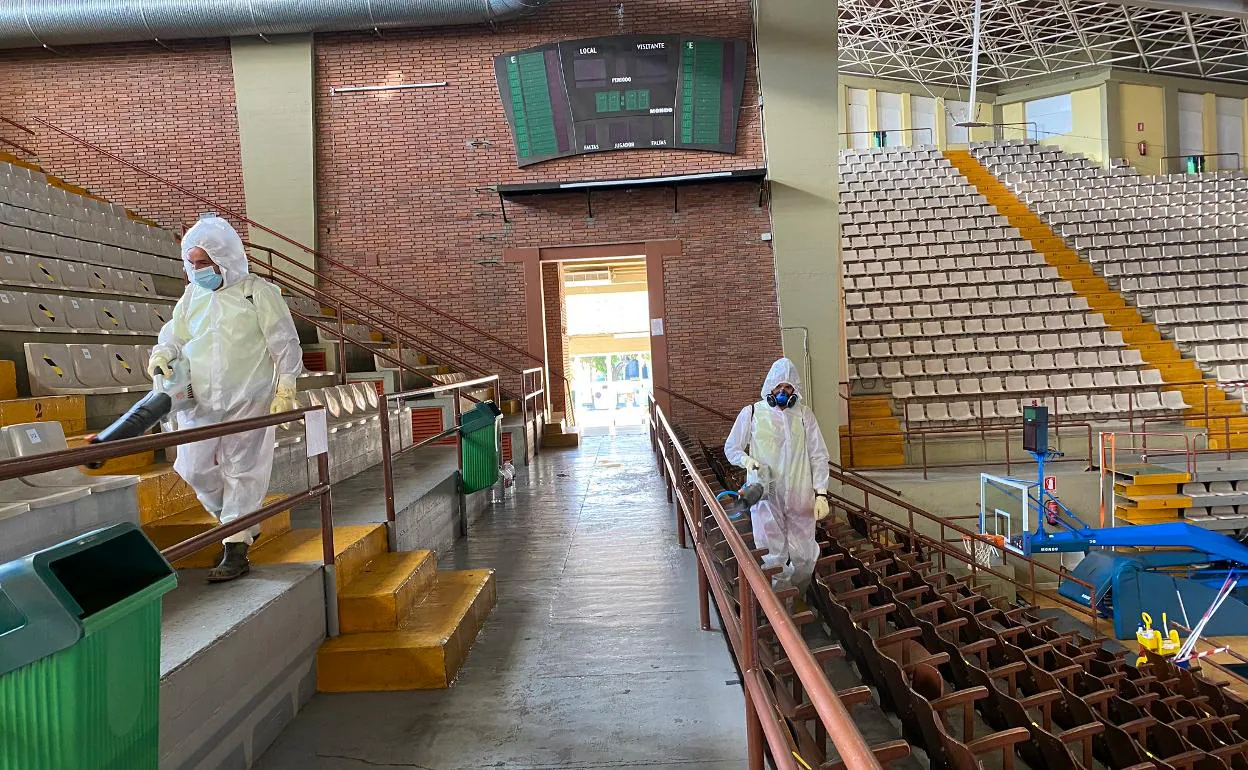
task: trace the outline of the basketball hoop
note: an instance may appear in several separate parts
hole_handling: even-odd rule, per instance
[[[980,566],[990,568],[1002,566],[1003,562],[1003,551],[1005,540],[1004,535],[983,534],[978,536],[964,535],[962,539],[964,548],[973,559],[974,563]]]

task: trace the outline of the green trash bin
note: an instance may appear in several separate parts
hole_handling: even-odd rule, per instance
[[[498,481],[501,458],[500,437],[501,410],[493,401],[483,401],[462,416],[460,430],[463,474],[461,481],[461,492],[469,494],[491,487]]]
[[[21,559],[0,565],[0,770],[156,770],[159,758],[159,706],[161,597],[176,586],[176,573],[137,526],[127,523],[101,529]]]

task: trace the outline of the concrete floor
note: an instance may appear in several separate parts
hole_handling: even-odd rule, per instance
[[[352,768],[393,767],[452,770],[483,767],[534,770],[640,767],[655,770],[737,770],[745,767],[742,693],[722,635],[698,630],[694,554],[675,545],[673,509],[666,502],[646,435],[619,435],[586,437],[577,451],[544,452],[519,483],[515,498],[493,508],[453,550],[440,558],[440,568],[494,567],[498,575],[498,604],[452,688],[440,691],[316,696],[256,765],[263,770],[348,770]]]

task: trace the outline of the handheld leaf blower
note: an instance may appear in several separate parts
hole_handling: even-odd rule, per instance
[[[89,443],[96,444],[140,436],[163,421],[169,423],[165,429],[171,429],[172,425],[168,418],[177,413],[191,409],[196,405],[190,378],[189,365],[186,360],[180,358],[171,363],[172,373],[168,378],[158,372],[153,378],[153,389],[113,423],[89,439]],[[87,464],[89,468],[96,469],[102,466],[103,462]]]
[[[769,469],[763,465],[756,473],[747,474],[746,484],[738,491],[726,490],[717,494],[717,501],[721,503],[730,520],[737,521],[744,517],[753,507],[771,494],[773,490]]]

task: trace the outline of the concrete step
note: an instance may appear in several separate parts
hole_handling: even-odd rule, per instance
[[[340,629],[343,634],[397,630],[427,594],[437,580],[436,556],[431,550],[380,554],[367,564],[351,582],[339,588],[338,604]]]
[[[180,513],[164,517],[142,527],[157,548],[163,550],[211,529],[217,524],[216,519],[196,501],[195,505]],[[290,531],[291,527],[291,510],[285,510],[267,519],[260,524],[260,532],[252,547],[257,548]],[[173,566],[179,569],[195,569],[212,567],[220,562],[223,550],[221,544],[215,544],[177,561]],[[281,498],[280,494],[266,497],[265,504]]]
[[[438,573],[437,583],[428,593],[428,598],[417,607],[399,630],[342,635],[326,641],[317,653],[317,686],[321,692],[359,692],[448,688],[464,661],[472,643],[497,599],[493,570],[464,570]]]
[[[548,423],[544,426],[541,444],[542,448],[574,448],[579,446],[580,435],[578,430],[574,427],[569,427],[563,424],[563,420],[556,423]]]
[[[365,567],[369,562],[387,550],[387,537],[385,524],[334,526],[333,534],[338,585],[347,586]],[[324,560],[320,529],[294,529],[251,551],[250,558],[254,565],[273,564],[320,563]]]

